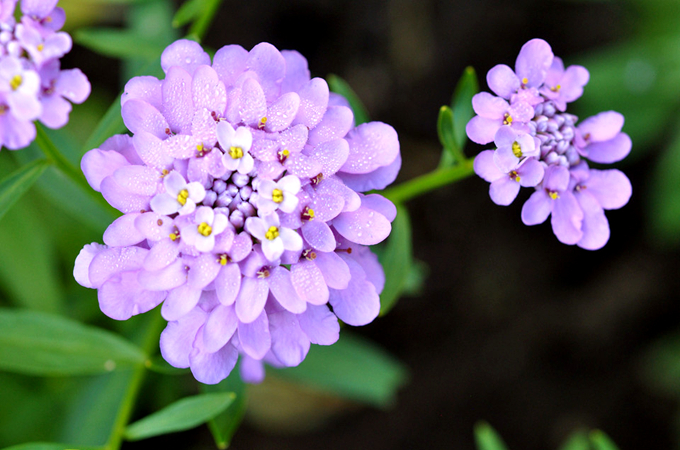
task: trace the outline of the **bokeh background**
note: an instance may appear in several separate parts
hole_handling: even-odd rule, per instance
[[[412,222],[415,283],[389,314],[354,332],[374,341],[408,367],[409,378],[390,407],[380,410],[292,384],[274,374],[251,391],[249,416],[232,441],[233,449],[474,449],[473,425],[481,419],[493,424],[511,449],[555,449],[576,429],[602,428],[624,449],[680,449],[680,277],[678,273],[680,233],[680,2],[675,0],[583,1],[534,0],[516,1],[372,0],[350,1],[307,0],[224,2],[203,44],[214,49],[236,43],[248,49],[264,40],[282,49],[296,49],[307,57],[313,77],[336,73],[352,86],[374,119],[390,123],[399,133],[404,164],[397,183],[435,169],[442,153],[435,128],[440,105],[448,104],[466,65],[476,68],[482,90],[486,90],[485,73],[497,63],[513,64],[522,44],[536,36],[547,40],[566,64],[586,65],[592,76],[582,98],[568,109],[582,118],[611,108],[627,115],[624,130],[634,139],[632,155],[616,166],[630,177],[634,194],[626,208],[607,213],[613,235],[605,248],[593,253],[557,242],[548,223],[530,228],[521,224],[520,213],[527,191],[510,207],[495,206],[488,197],[488,183],[472,177],[406,203]],[[17,410],[0,406],[0,443],[19,443],[22,435],[51,437],[50,424],[76,407],[62,405],[75,388],[64,381],[0,374],[0,405],[16,400],[27,410],[48,409],[29,425],[18,425]],[[89,104],[75,108],[70,138],[81,144],[102,113],[141,62],[122,62],[78,45],[63,61],[63,67],[80,67],[91,79],[94,91]],[[173,38],[166,26],[180,2],[148,2],[143,5],[105,4],[91,0],[62,0],[69,18],[68,31],[100,25],[146,29],[152,43]],[[151,377],[137,418],[167,403],[161,393],[196,392],[196,384],[190,376]],[[108,328],[114,326],[97,309],[94,293],[68,283],[69,314]],[[195,430],[123,446],[130,449],[159,445],[169,448],[214,448],[206,426]],[[62,234],[56,251],[64,262],[52,275],[59,284],[70,275],[68,263],[84,243],[102,240],[94,222],[74,240]],[[12,283],[12,269],[0,269],[2,304],[21,304],[21,288]],[[0,230],[9,232],[28,219],[13,211],[0,222]],[[474,156],[483,148],[469,143],[465,154]],[[0,232],[0,244],[12,239]],[[140,52],[147,51],[148,43],[140,42]]]

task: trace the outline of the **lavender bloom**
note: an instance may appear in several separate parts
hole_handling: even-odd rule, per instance
[[[520,186],[535,187],[535,191],[522,208],[522,221],[528,225],[542,224],[550,215],[553,232],[561,242],[592,250],[601,248],[609,240],[610,230],[603,210],[620,208],[627,203],[632,192],[630,183],[625,175],[617,170],[600,171],[589,169],[583,157],[598,163],[612,163],[623,159],[631,151],[632,143],[627,134],[621,132],[624,121],[622,114],[611,111],[598,114],[577,125],[578,118],[566,112],[567,104],[580,97],[589,78],[588,70],[580,66],[571,66],[565,69],[561,59],[554,56],[548,44],[541,39],[533,39],[524,45],[518,57],[514,72],[509,66],[498,65],[491,69],[487,76],[488,85],[497,96],[483,92],[473,96],[473,107],[477,115],[470,120],[466,129],[471,140],[480,144],[495,143],[496,149],[481,152],[475,159],[474,168],[477,174],[490,183],[490,195],[495,204],[508,205],[517,197]]]
[[[264,42],[249,51],[234,45],[220,48],[212,61],[197,43],[181,39],[168,47],[160,59],[166,78],[138,77],[128,82],[121,100],[123,120],[134,136],[116,135],[84,156],[81,165],[89,184],[124,214],[104,232],[104,245],[86,245],[76,260],[74,274],[80,285],[97,289],[102,312],[121,321],[162,304],[161,313],[168,323],[160,341],[162,356],[175,367],[189,367],[200,382],[217,383],[230,373],[240,355],[242,376],[248,382],[262,381],[264,362],[279,367],[295,366],[305,358],[311,344],[330,345],[339,338],[339,319],[350,325],[365,325],[377,317],[384,276],[377,259],[366,246],[383,241],[390,232],[397,208],[379,194],[362,195],[364,191],[386,187],[396,177],[401,162],[397,135],[391,126],[376,121],[355,127],[352,111],[330,95],[325,80],[310,77],[306,60],[296,51],[281,51]]]
[[[57,0],[21,0],[21,21],[16,21],[14,17],[17,0],[0,1],[0,145],[13,150],[25,147],[35,138],[36,130],[33,121],[38,120],[50,128],[60,128],[67,123],[72,103],[82,103],[90,94],[90,82],[79,69],[61,70],[59,59],[71,50],[72,42],[68,33],[58,31],[65,22],[65,14],[61,8],[56,7]]]

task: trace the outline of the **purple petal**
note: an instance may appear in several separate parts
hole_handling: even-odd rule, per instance
[[[492,182],[489,189],[489,193],[492,201],[498,205],[505,206],[510,205],[518,195],[520,188],[519,183],[509,176],[506,176]]]
[[[533,193],[529,199],[524,203],[521,214],[522,220],[525,225],[536,225],[544,222],[551,213],[552,205],[551,200],[543,189],[539,189]]]
[[[280,266],[271,270],[271,274],[268,280],[270,291],[279,303],[287,310],[293,313],[298,314],[304,312],[307,307],[307,303],[299,297],[292,283],[290,271]]]
[[[250,323],[239,323],[238,328],[238,333],[239,341],[245,353],[249,356],[255,359],[262,359],[270,349],[272,341],[269,329],[269,323],[266,312],[263,311],[255,320]]]
[[[399,141],[396,131],[390,126],[381,122],[368,122],[360,125],[349,132],[346,139],[349,144],[349,156],[342,168],[342,172],[355,173],[361,174],[371,172],[383,166],[387,166],[395,160],[399,153]]]
[[[506,65],[501,64],[495,66],[488,72],[486,77],[488,86],[494,93],[503,98],[508,99],[520,89],[520,82],[512,69]]]
[[[485,145],[493,141],[495,134],[500,126],[502,125],[502,119],[486,118],[478,115],[473,117],[466,125],[466,132],[468,137],[474,142],[483,145]]]
[[[190,356],[190,365],[192,373],[198,382],[209,384],[217,384],[228,376],[235,366],[238,359],[239,352],[232,344],[227,344],[218,351],[213,353],[209,353],[201,348],[203,344],[202,332],[197,333],[196,346]]]
[[[553,231],[560,242],[570,245],[576,244],[582,237],[581,225],[583,218],[583,212],[580,207],[577,200],[570,191],[560,192],[559,198],[553,201],[552,215],[551,220]]]
[[[149,104],[141,100],[135,99],[131,99],[124,104],[121,111],[122,117],[126,126],[132,133],[136,135],[142,131],[146,131],[159,138],[163,138],[167,137],[166,131],[169,127],[168,123],[163,115],[155,108]]]
[[[85,101],[89,96],[91,89],[90,83],[87,78],[80,69],[70,69],[61,71],[55,85],[55,91],[72,102],[79,104]]]
[[[329,309],[326,305],[310,305],[305,312],[297,316],[300,327],[312,343],[320,345],[331,345],[337,341],[339,337],[340,328],[337,317]]]
[[[94,149],[87,152],[83,157],[81,161],[81,168],[90,186],[96,191],[101,191],[101,183],[103,179],[113,174],[116,169],[129,164],[123,155],[113,150],[106,150]]]
[[[321,172],[326,176],[330,176],[336,173],[343,165],[347,161],[350,151],[348,142],[344,139],[338,139],[331,141],[327,141],[306,152],[307,156],[314,159],[317,162],[321,164]]]
[[[309,132],[308,145],[315,146],[321,143],[342,138],[348,133],[353,126],[354,122],[354,118],[351,109],[343,106],[330,106],[326,111],[320,123]]]
[[[254,78],[248,78],[243,84],[240,97],[239,110],[241,121],[251,126],[256,127],[260,124],[260,120],[267,115],[267,105],[265,95],[263,90],[259,83]]]
[[[496,165],[494,160],[495,150],[485,150],[478,154],[475,158],[473,167],[476,174],[486,181],[489,182],[493,182],[508,175],[501,171]]]
[[[320,270],[312,261],[303,260],[291,266],[291,281],[299,297],[305,301],[314,305],[321,305],[327,303],[329,294],[328,287]]]
[[[615,169],[605,170],[599,170],[591,169],[589,178],[585,184],[589,193],[595,197],[600,205],[605,209],[617,209],[627,204],[632,194],[632,187],[628,178],[620,171]]]
[[[501,98],[492,95],[486,92],[481,92],[473,96],[472,101],[472,105],[475,113],[482,117],[489,119],[503,119],[504,115],[509,108],[508,102]]]
[[[74,277],[79,284],[88,288],[94,288],[89,278],[89,267],[94,257],[99,253],[107,249],[107,246],[96,243],[88,244],[83,247],[76,258],[74,266]]]
[[[207,253],[199,256],[191,263],[187,281],[187,284],[193,288],[201,290],[204,288],[216,278],[222,267],[214,254]]]
[[[68,123],[69,115],[72,108],[70,103],[62,98],[58,95],[53,95],[49,96],[44,96],[41,98],[42,112],[39,117],[39,120],[48,127],[53,129],[57,129],[62,127]]]
[[[190,364],[189,359],[189,355],[193,348],[193,344],[197,331],[205,322],[207,315],[201,308],[196,308],[183,317],[180,321],[170,322],[161,334],[160,339],[160,348],[163,358],[170,364],[175,367],[182,368],[188,368]]]
[[[333,221],[334,228],[345,238],[353,242],[364,245],[373,245],[383,241],[388,236],[391,231],[391,224],[383,215],[363,206],[355,211],[343,213],[339,215]]]
[[[309,244],[314,248],[323,252],[331,252],[335,250],[336,246],[335,238],[329,226],[324,222],[317,220],[313,220],[304,224],[301,229],[302,235]]]
[[[161,309],[161,313],[164,319],[168,321],[172,321],[177,320],[184,316],[197,305],[203,290],[193,288],[185,284],[170,291],[167,296]]]
[[[314,128],[322,119],[328,105],[329,91],[326,81],[320,78],[313,78],[299,89],[298,93],[300,97],[300,106],[293,124],[303,124],[309,129]]]
[[[292,50],[283,50],[281,52],[286,64],[286,70],[284,79],[281,88],[281,92],[283,93],[300,90],[310,79],[310,73],[307,61],[299,52]]]
[[[150,271],[155,271],[163,269],[176,260],[179,254],[180,247],[178,243],[174,242],[170,239],[165,238],[161,240],[150,249],[145,258],[143,264],[143,269]]]
[[[569,182],[570,177],[568,169],[562,166],[549,166],[546,170],[545,168],[543,187],[546,189],[553,191],[563,191],[567,189]]]
[[[240,289],[235,302],[235,307],[237,315],[240,321],[244,323],[249,323],[255,320],[262,312],[266,301],[269,290],[268,284],[265,280],[256,278],[243,277]]]
[[[517,76],[520,80],[527,79],[526,86],[531,87],[538,87],[542,84],[551,65],[554,56],[549,44],[541,39],[532,39],[523,46],[516,61],[515,67]]]
[[[195,111],[201,108],[205,108],[220,115],[226,110],[227,96],[226,89],[223,82],[221,82],[216,72],[212,67],[202,65],[197,68],[194,74],[192,82],[192,92],[193,104]]]
[[[212,353],[217,351],[229,342],[234,334],[238,326],[238,319],[233,305],[226,306],[224,305],[218,305],[210,314],[203,329],[203,335],[205,350]]]
[[[248,53],[245,49],[238,45],[228,45],[221,48],[216,52],[214,57],[213,66],[219,77],[227,88],[234,85],[239,75],[246,70],[246,61],[248,58]]]
[[[223,266],[215,280],[215,287],[216,293],[221,303],[225,305],[230,305],[234,303],[241,287],[241,273],[237,264],[229,264]]]
[[[380,308],[380,301],[374,285],[366,280],[366,276],[364,271],[358,263],[348,256],[340,255],[349,267],[351,278],[347,289],[341,290],[331,289],[329,299],[334,311],[338,318],[349,325],[358,326],[367,324],[374,320],[378,315]]]
[[[262,360],[258,360],[251,358],[246,355],[243,355],[239,367],[241,377],[245,383],[254,384],[259,384],[265,379],[265,373],[264,364]]]
[[[306,334],[301,329],[296,315],[286,311],[282,311],[269,315],[269,321],[272,344],[271,348],[272,352],[281,363],[288,367],[293,367],[299,365],[308,353],[310,345],[310,341]]]
[[[101,184],[101,193],[108,203],[115,208],[124,213],[138,212],[142,210],[150,210],[149,202],[150,198],[151,197],[134,194],[129,192],[115,181],[113,177],[106,177]]]
[[[163,113],[171,129],[174,133],[190,134],[191,130],[191,124],[194,113],[194,108],[191,90],[192,82],[192,77],[187,71],[180,67],[170,67],[162,86]]]
[[[125,165],[116,170],[112,175],[117,184],[125,188],[128,192],[139,195],[146,196],[153,196],[160,190],[161,180],[157,171],[149,167],[136,165]]]
[[[358,246],[353,248],[351,256],[363,269],[366,275],[366,279],[375,286],[377,294],[380,294],[384,288],[385,280],[385,275],[382,266],[379,261],[377,256],[368,247]]]
[[[319,268],[328,287],[335,289],[343,289],[347,288],[351,276],[347,264],[334,252],[318,252],[314,260],[314,264]]]
[[[58,1],[59,0],[21,0],[21,11],[24,15],[31,16],[35,16],[41,19],[47,16],[55,7]]]
[[[582,248],[590,250],[596,250],[602,248],[607,242],[610,235],[610,231],[607,219],[602,208],[595,197],[588,191],[575,192],[575,196],[583,212],[583,220],[581,228],[583,233],[582,238],[578,241],[577,245]]]
[[[132,141],[137,153],[144,163],[155,168],[167,168],[172,165],[174,158],[168,153],[166,144],[153,134],[142,130],[140,130],[133,136]],[[136,100],[133,100],[125,104],[128,105]]]
[[[167,75],[173,66],[178,66],[190,74],[193,74],[197,67],[201,65],[210,65],[210,57],[197,42],[184,39],[176,41],[168,46],[163,52],[161,56],[161,66]]]
[[[607,141],[614,138],[618,134],[619,134],[624,123],[624,117],[620,113],[613,111],[600,112],[595,116],[586,119],[577,127],[586,141],[597,142]]]
[[[96,254],[89,266],[88,272],[89,280],[93,288],[97,288],[113,275],[118,272],[135,270],[139,268],[148,250],[137,247],[118,247],[104,250]]]
[[[395,180],[401,167],[402,160],[399,153],[395,160],[387,166],[383,166],[371,172],[364,174],[352,174],[341,172],[337,174],[349,188],[359,192],[365,192],[371,190],[382,190]]]
[[[125,214],[114,221],[106,230],[103,236],[103,240],[106,245],[120,247],[135,245],[145,239],[145,235],[136,229],[135,224],[135,220],[141,215],[138,213],[133,213],[129,214]]]
[[[151,76],[138,76],[129,80],[126,84],[121,99],[121,106],[125,104],[128,100],[137,99],[143,101],[160,111],[162,108],[162,97],[161,88],[162,82],[155,77]]]
[[[266,114],[267,120],[265,127],[265,130],[269,132],[276,132],[281,131],[289,127],[296,115],[300,104],[300,99],[297,93],[291,92],[282,95],[269,107]]]
[[[545,170],[542,164],[534,158],[529,158],[524,161],[524,163],[517,168],[517,172],[520,176],[519,184],[524,187],[534,187],[540,183],[543,179]]]
[[[379,194],[370,194],[361,197],[361,205],[373,210],[381,214],[391,222],[393,222],[396,217],[397,213],[397,208],[391,201]]]
[[[268,43],[262,42],[251,49],[246,64],[247,68],[257,73],[263,90],[268,101],[270,102],[277,98],[280,94],[280,89],[286,70],[286,61],[277,48]]]
[[[584,148],[587,158],[596,163],[613,163],[622,160],[630,153],[632,146],[632,142],[629,136],[625,133],[618,133],[615,137],[609,140],[598,142],[593,142]]]
[[[166,292],[150,292],[145,290],[137,281],[137,273],[133,271],[122,272],[112,277],[99,287],[98,294],[99,306],[103,313],[116,320],[127,320],[132,316],[146,312],[156,307],[165,298]]]
[[[158,291],[169,290],[182,285],[186,282],[187,276],[185,265],[180,258],[173,263],[162,269],[157,271],[149,271],[144,269],[139,272],[138,279],[141,285],[151,291]]]

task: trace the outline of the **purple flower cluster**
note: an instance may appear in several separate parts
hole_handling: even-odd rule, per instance
[[[481,144],[495,143],[496,149],[483,151],[475,158],[474,171],[490,184],[490,197],[498,205],[508,205],[516,198],[521,186],[536,188],[522,209],[522,220],[527,225],[541,224],[551,215],[552,230],[561,242],[592,250],[602,248],[611,236],[604,210],[620,208],[628,202],[632,192],[631,184],[626,176],[617,169],[601,170],[589,168],[584,158],[597,163],[613,163],[627,156],[632,146],[630,138],[621,131],[624,121],[623,115],[613,111],[604,112],[577,124],[577,117],[566,112],[567,104],[580,97],[589,79],[589,72],[581,66],[570,66],[565,69],[561,59],[554,56],[548,43],[540,39],[534,39],[523,45],[513,70],[506,65],[496,65],[487,73],[487,83],[496,96],[483,92],[473,96],[473,107],[476,114],[467,125],[467,134],[472,141]]]
[[[398,136],[391,126],[376,121],[355,127],[353,114],[344,98],[330,92],[324,79],[310,77],[306,59],[294,51],[281,51],[264,42],[247,51],[236,44],[219,49],[212,60],[195,41],[180,40],[167,47],[160,60],[166,79],[143,76],[128,81],[121,100],[123,121],[134,136],[116,135],[83,157],[81,166],[91,186],[124,215],[113,222],[102,236],[106,245],[87,244],[76,260],[74,276],[81,285],[98,290],[100,309],[111,318],[124,320],[162,304],[161,314],[169,322],[159,341],[164,358],[175,367],[190,368],[198,381],[215,384],[229,375],[241,354],[241,374],[246,381],[256,382],[264,378],[264,362],[279,367],[296,366],[304,359],[312,343],[329,346],[339,338],[339,319],[350,325],[366,325],[378,315],[385,274],[369,247],[387,238],[397,208],[381,195],[359,193],[385,187],[394,180],[401,165]]]
[[[70,51],[72,44],[71,38],[67,33],[58,31],[66,21],[64,11],[56,5],[58,0],[21,0],[21,20],[17,22],[14,16],[17,0],[0,0],[0,145],[12,150],[23,148],[35,139],[36,133],[34,121],[39,120],[49,128],[59,128],[67,124],[72,102],[81,103],[90,95],[90,85],[85,75],[78,69],[60,70],[60,58]]]

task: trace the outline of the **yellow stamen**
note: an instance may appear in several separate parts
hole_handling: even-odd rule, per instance
[[[233,146],[229,148],[229,154],[232,158],[233,159],[239,159],[243,157],[243,151],[241,147],[237,147]]]
[[[516,182],[520,182],[521,178],[516,171],[511,171],[509,175],[512,180],[513,178]]]
[[[290,154],[289,150],[285,149],[283,150],[278,152],[278,158],[280,163],[283,163],[287,158]]]
[[[198,144],[196,147],[196,149],[198,153],[202,153],[204,149],[204,146],[202,144]]]
[[[509,125],[512,124],[513,120],[512,116],[509,115],[511,114],[505,113],[504,116],[503,124],[505,125]]]
[[[38,45],[37,48],[38,51],[42,51],[44,48],[44,43],[43,45],[42,43]]]
[[[222,254],[219,259],[219,263],[224,266],[225,265],[229,262],[229,258],[228,255],[224,254]]]
[[[17,90],[21,85],[23,81],[23,78],[18,74],[14,76],[13,76],[10,81],[9,83],[12,90]]]
[[[279,189],[274,189],[272,192],[272,200],[276,203],[281,203],[283,200],[283,191]]]
[[[177,200],[181,205],[185,205],[187,200],[189,196],[188,190],[184,189],[180,191],[177,197]]]
[[[163,169],[162,171],[161,178],[162,178],[169,174],[169,171],[167,169]]]
[[[557,84],[559,85],[553,86],[555,87],[550,87],[550,90],[554,92],[558,92],[561,88],[561,85]]]
[[[273,240],[279,237],[279,231],[277,227],[275,226],[270,226],[268,230],[265,234],[265,238],[269,240]]]
[[[258,127],[260,129],[264,128],[267,122],[267,117],[262,117],[259,122]]]
[[[521,78],[523,79],[521,80],[524,85],[528,84],[529,81],[528,78],[524,77],[525,78]]]
[[[203,222],[197,226],[198,230],[198,231],[201,235],[206,236],[206,237],[211,235],[212,231],[212,227],[205,222]]]
[[[552,191],[548,193],[551,199],[555,200],[559,198],[559,194],[556,192]]]
[[[519,143],[515,141],[512,145],[512,151],[514,155],[518,158],[520,158],[522,157],[522,153],[520,144]]]
[[[174,240],[178,239],[179,235],[176,233],[171,233],[169,236],[172,241],[176,241]]]

